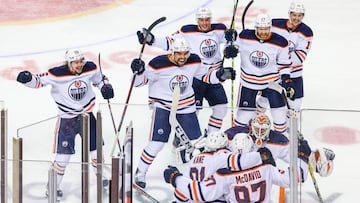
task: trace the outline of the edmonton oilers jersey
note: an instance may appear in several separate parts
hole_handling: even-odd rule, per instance
[[[199,31],[197,25],[184,25],[181,29],[174,33],[170,37],[162,38],[156,38],[154,45],[161,48],[165,50],[169,50],[171,46],[173,39],[178,38],[184,38],[188,43],[190,47],[190,52],[198,55],[201,59],[202,63],[209,65],[213,65],[222,62],[222,57],[220,49],[220,44],[226,43],[226,38],[225,40],[224,33],[227,27],[221,23],[216,23],[211,25],[211,29],[206,32]]]
[[[26,85],[33,88],[40,88],[47,85],[51,85],[51,94],[58,108],[58,112],[61,118],[70,118],[80,114],[84,112],[90,112],[95,105],[95,94],[91,86],[98,86],[98,85],[102,86],[102,74],[94,63],[89,61],[84,65],[82,74],[76,75],[72,74],[69,70],[68,66],[65,65],[56,67],[50,69],[46,72],[41,74],[36,74],[33,80]]]
[[[202,65],[200,58],[195,54],[190,54],[190,55],[185,65],[180,67],[170,61],[171,54],[167,55],[161,55],[153,58],[145,68],[144,73],[136,76],[134,84],[136,87],[148,84],[149,103],[161,108],[168,110],[170,110],[173,97],[174,86],[179,84],[180,90],[180,94],[179,105],[177,113],[188,113],[195,112],[195,102],[194,91],[192,87],[193,79],[195,77],[201,80],[205,81],[204,77],[208,74],[208,70],[206,66]],[[209,82],[217,83],[219,82],[214,71],[209,76]]]
[[[303,70],[303,64],[311,47],[313,38],[313,33],[310,27],[303,23],[301,23],[294,29],[290,30],[287,26],[288,19],[272,19],[272,31],[286,38],[289,42],[289,51],[291,55],[291,59],[292,63],[291,68],[291,77],[301,77]]]
[[[290,66],[291,64],[288,46],[288,41],[283,37],[275,33],[271,33],[270,39],[263,41],[264,40],[259,40],[255,34],[255,30],[243,30],[239,35],[239,37],[235,43],[238,44],[241,61],[240,83],[244,86],[251,89],[258,90],[262,90],[266,88],[269,82],[274,81],[276,82],[280,80],[280,75],[285,74],[290,74]]]

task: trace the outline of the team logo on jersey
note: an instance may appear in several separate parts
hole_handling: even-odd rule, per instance
[[[218,49],[218,45],[215,40],[209,39],[205,39],[200,45],[200,51],[201,55],[205,58],[209,58],[213,57],[216,53]]]
[[[185,91],[186,88],[189,84],[189,79],[184,75],[178,75],[174,77],[170,80],[170,89],[173,90],[174,90],[174,88],[177,84],[180,88],[180,91],[181,93]]]
[[[267,66],[269,63],[269,56],[265,53],[261,51],[255,51],[251,53],[249,57],[250,62],[255,66],[259,68],[263,68]]]
[[[84,81],[78,80],[79,81],[75,81],[69,86],[68,93],[70,97],[71,98],[76,101],[78,101],[84,98],[88,91],[88,87],[86,83]]]

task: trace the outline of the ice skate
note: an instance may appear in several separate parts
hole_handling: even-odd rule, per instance
[[[145,188],[146,186],[145,177],[145,173],[142,173],[138,170],[140,169],[137,169],[135,175],[135,184],[142,188]]]

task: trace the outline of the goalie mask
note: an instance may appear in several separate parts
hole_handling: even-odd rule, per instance
[[[255,143],[257,146],[261,146],[263,142],[268,140],[271,126],[271,124],[270,120],[268,116],[264,114],[259,114],[252,120],[251,125],[251,134],[256,138]]]
[[[208,152],[217,150],[217,149],[225,147],[228,145],[228,139],[226,134],[222,132],[211,132],[206,139],[205,144],[205,151],[209,151]]]
[[[229,145],[232,151],[236,153],[245,153],[250,152],[254,150],[254,143],[251,137],[246,133],[237,133],[232,140]]]

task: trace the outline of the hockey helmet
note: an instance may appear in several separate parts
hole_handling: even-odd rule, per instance
[[[305,8],[303,4],[298,2],[292,2],[290,5],[288,13],[290,14],[292,12],[296,13],[300,13],[305,14]]]
[[[267,14],[259,14],[256,18],[255,22],[255,26],[254,26],[255,28],[262,27],[271,27],[272,24],[270,16]]]
[[[184,38],[175,38],[173,41],[171,50],[172,52],[172,56],[174,59],[174,53],[177,52],[188,52],[188,57],[190,54],[190,48],[187,42]]]
[[[251,132],[253,136],[257,139],[264,141],[268,140],[271,126],[271,124],[270,120],[268,116],[264,114],[258,114],[251,122]]]
[[[207,137],[205,143],[205,150],[208,151],[214,151],[220,148],[222,148],[228,145],[228,139],[226,134],[222,132],[211,132]]]
[[[196,13],[196,20],[198,20],[200,18],[211,18],[212,16],[212,14],[209,8],[205,7],[201,7],[203,8],[199,8]]]
[[[254,147],[254,143],[252,139],[249,135],[248,133],[239,133],[235,135],[235,136],[229,144],[230,147],[233,152],[238,153],[245,153],[253,151]]]
[[[72,63],[70,62],[83,59],[85,59],[84,55],[81,50],[77,49],[69,49],[71,50],[67,50],[65,54],[65,59],[68,63]]]

